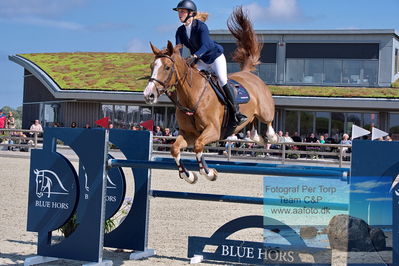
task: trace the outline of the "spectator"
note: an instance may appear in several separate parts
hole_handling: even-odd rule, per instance
[[[294,142],[302,142],[302,140],[298,133],[299,132],[294,132],[294,136],[293,134],[292,139]]]
[[[91,128],[90,124],[88,123],[86,123],[84,127],[84,128],[89,129]]]
[[[4,111],[0,109],[0,128],[4,128],[6,127],[7,117],[3,112]]]
[[[385,137],[385,141],[392,141],[392,139],[389,135]]]
[[[163,136],[172,137],[172,135],[170,131],[170,128],[166,128],[165,127]],[[173,139],[163,139],[163,144],[173,144],[175,140]],[[169,148],[164,149],[167,150],[167,151],[171,149]]]
[[[7,128],[12,129],[16,128],[15,127],[15,119],[12,112],[10,111],[8,116],[7,119]]]
[[[76,122],[72,122],[70,126],[72,128],[77,128],[77,123]]]
[[[225,148],[224,155],[228,155],[228,151],[230,147],[231,148],[235,147],[235,143],[234,140],[238,140],[237,136],[233,133],[233,134],[226,138]]]
[[[109,123],[108,127],[109,129],[113,129],[114,127],[113,123]]]
[[[33,124],[31,125],[30,130],[33,131],[40,131],[42,132],[43,130],[43,129],[41,125],[39,120],[35,120]],[[43,136],[42,135],[42,133],[39,133],[38,136],[39,137]],[[28,133],[32,136],[34,133],[32,132]]]
[[[349,135],[345,133],[344,133],[341,141],[340,144],[347,144],[351,145],[352,143],[350,139],[349,140]]]
[[[177,137],[179,134],[179,128],[175,128],[175,129],[172,134],[172,136]]]
[[[319,141],[321,144],[325,144],[326,142],[324,138],[324,135],[321,135]]]
[[[310,133],[309,135],[305,140],[305,142],[310,143],[318,143],[319,141],[316,137],[314,133]]]
[[[162,128],[160,126],[157,126],[155,127],[154,136],[163,136]]]
[[[352,143],[350,139],[349,140],[349,135],[345,133],[344,133],[341,141],[340,144],[351,145]],[[343,154],[347,153],[351,153],[351,148],[349,147],[342,147]],[[349,160],[349,156],[343,156],[343,160]]]
[[[283,138],[284,142],[294,142],[292,138],[289,136],[289,132],[286,132]]]
[[[134,123],[131,127],[131,130],[134,130],[139,131],[140,130],[140,126],[138,124]]]
[[[252,142],[247,142],[242,145],[243,148],[248,148],[246,149],[254,148],[255,144],[251,138],[251,132],[249,129],[247,132],[246,130],[246,135],[244,139],[246,141],[250,141]],[[247,155],[255,156],[256,154],[256,153],[252,151]]]
[[[305,137],[305,142],[308,143],[319,143],[319,141],[316,137],[314,133],[310,133],[308,137],[306,139]],[[320,150],[318,146],[306,146],[306,151],[314,152],[318,152]],[[318,157],[315,153],[313,154],[308,154],[308,158],[309,157],[313,159],[317,159]]]

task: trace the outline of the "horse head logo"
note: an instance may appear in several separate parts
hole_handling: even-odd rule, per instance
[[[53,194],[61,194],[68,195],[68,190],[65,188],[57,174],[55,172],[48,170],[41,170],[35,169],[34,172],[36,176],[36,195],[40,198],[46,194],[48,199]]]

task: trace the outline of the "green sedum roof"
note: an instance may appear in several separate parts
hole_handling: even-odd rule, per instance
[[[34,63],[47,73],[63,90],[96,90],[119,91],[143,91],[147,83],[148,78],[150,74],[150,66],[155,56],[151,53],[106,53],[84,52],[79,52],[75,53],[53,53],[19,54]],[[269,85],[273,95],[289,96],[330,97],[345,97],[349,98],[353,97],[376,98],[399,98],[399,89],[395,88],[375,88],[341,87],[301,86],[279,86]]]
[[[64,90],[78,89],[79,90],[97,90],[120,91],[143,91],[147,83],[148,77],[150,74],[150,64],[154,58],[153,54],[148,53],[105,53],[83,52],[75,53],[48,53],[26,54],[19,54],[34,63],[44,71]]]
[[[270,85],[269,87],[273,95],[290,96],[302,96],[325,97],[333,97],[356,98],[399,98],[399,88],[381,88],[359,87],[332,87],[310,86],[278,86]]]

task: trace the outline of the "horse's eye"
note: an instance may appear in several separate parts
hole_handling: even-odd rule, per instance
[[[168,71],[171,69],[169,68],[171,67],[167,66],[164,68]]]

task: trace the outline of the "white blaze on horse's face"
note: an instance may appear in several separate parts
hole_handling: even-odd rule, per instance
[[[156,81],[152,80],[150,81],[149,81],[144,91],[144,97],[147,104],[155,104],[157,101],[159,94],[156,87],[159,84],[156,84]],[[161,59],[159,58],[155,60],[153,66],[153,70],[151,78],[158,79],[158,72],[162,65]]]

